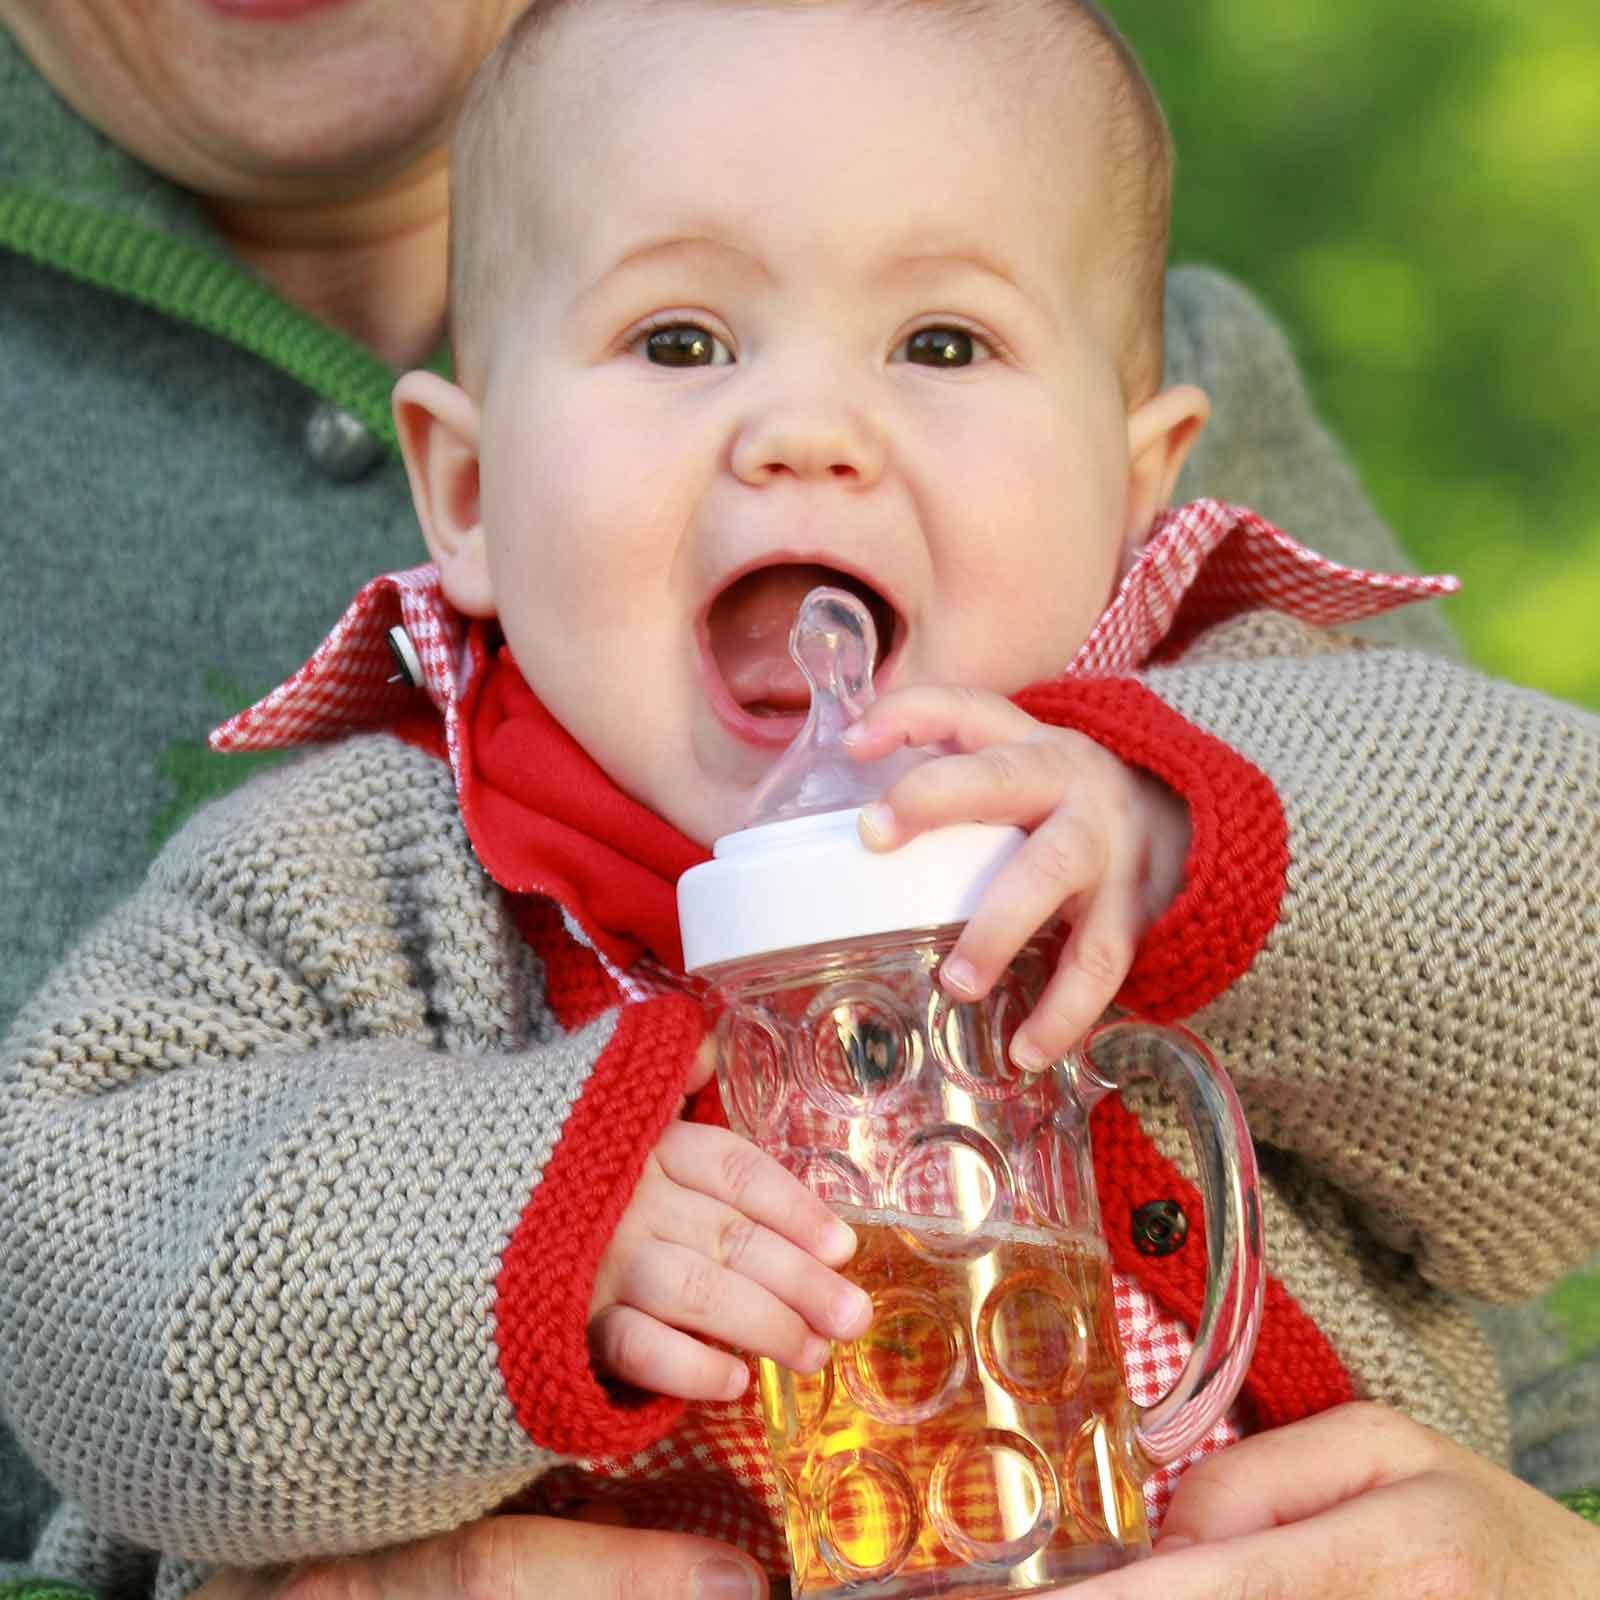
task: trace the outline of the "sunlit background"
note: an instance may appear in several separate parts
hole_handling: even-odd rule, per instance
[[[1346,445],[1372,496],[1418,564],[1461,574],[1466,591],[1446,608],[1477,663],[1501,675],[1600,708],[1600,0],[1345,0],[1325,7],[1298,0],[1106,0],[1158,84],[1179,148],[1174,259],[1216,262],[1252,286],[1288,328],[1321,413]]]

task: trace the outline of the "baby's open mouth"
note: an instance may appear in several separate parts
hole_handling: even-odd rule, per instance
[[[878,666],[882,664],[897,643],[897,616],[891,603],[867,582],[826,565],[790,563],[759,568],[740,577],[715,597],[706,619],[706,635],[711,657],[731,697],[745,714],[766,718],[789,718],[807,711],[810,688],[788,652],[789,634],[803,599],[815,587],[825,584],[843,588],[859,597],[870,611],[878,636]]]

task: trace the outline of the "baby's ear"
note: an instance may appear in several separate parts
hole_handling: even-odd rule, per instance
[[[1154,516],[1168,505],[1184,462],[1210,415],[1210,401],[1203,389],[1182,383],[1162,390],[1131,412],[1128,423],[1129,465],[1127,520],[1124,532],[1123,571],[1130,567],[1147,538]]]
[[[481,519],[479,483],[479,415],[477,405],[463,389],[430,371],[414,370],[402,375],[393,392],[393,413],[417,516],[430,554],[439,571],[444,594],[459,612],[472,617],[494,617],[495,603]]]

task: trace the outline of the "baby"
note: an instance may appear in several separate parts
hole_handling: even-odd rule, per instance
[[[1034,1067],[1073,1044],[1117,991],[1138,937],[1177,893],[1189,832],[1177,794],[1082,736],[1041,725],[1003,697],[1058,672],[1084,640],[1141,547],[1207,411],[1200,390],[1161,387],[1161,311],[1170,167],[1161,113],[1114,32],[1076,6],[996,6],[977,26],[965,11],[878,6],[534,8],[483,73],[457,135],[452,295],[459,387],[422,371],[401,380],[395,409],[424,531],[447,597],[463,615],[498,619],[511,654],[549,712],[626,793],[702,844],[745,822],[752,789],[796,730],[808,703],[786,641],[800,599],[818,581],[845,581],[875,610],[884,647],[879,710],[856,731],[863,756],[907,740],[975,752],[922,770],[866,817],[872,844],[888,848],[927,826],[975,817],[1031,827],[1032,841],[987,895],[942,975],[953,995],[980,996],[1045,919],[1067,906],[1074,928],[1060,970],[1012,1050]],[[773,1166],[739,1198],[757,1233],[735,1230],[743,1274],[688,1268],[686,1251],[730,1248],[728,1213],[705,1206],[721,1164],[673,1129],[673,1177],[652,1159],[597,1284],[595,1345],[612,1374],[689,1399],[727,1398],[745,1382],[745,1364],[672,1330],[708,1330],[808,1371],[866,1321],[866,1297],[806,1262],[801,1245],[840,1259],[846,1235]],[[506,173],[538,172],[508,205]]]
[[[553,0],[533,6],[481,73],[456,141],[452,305],[458,381],[412,372],[396,388],[396,419],[433,568],[377,582],[302,675],[229,732],[377,725],[204,811],[25,1012],[7,1067],[6,1173],[14,1216],[0,1326],[5,1409],[70,1498],[43,1559],[76,1574],[127,1545],[166,1552],[166,1590],[190,1588],[211,1562],[250,1566],[378,1546],[458,1526],[510,1501],[547,1509],[612,1482],[637,1520],[721,1530],[782,1569],[743,1349],[810,1371],[868,1322],[866,1299],[840,1275],[852,1235],[779,1165],[682,1107],[707,1081],[703,1014],[680,985],[672,884],[746,809],[806,708],[784,641],[802,595],[824,580],[862,596],[884,642],[876,703],[851,736],[864,760],[906,743],[943,749],[862,813],[874,849],[958,819],[1020,823],[1031,838],[986,895],[940,975],[952,996],[979,997],[1044,921],[1066,918],[1061,962],[1011,1048],[1023,1067],[1061,1055],[1113,999],[1157,1017],[1193,1016],[1235,1078],[1261,1145],[1271,1281],[1259,1355],[1234,1418],[1206,1448],[1375,1398],[1492,1459],[1506,1453],[1504,1410],[1486,1350],[1458,1297],[1528,1294],[1597,1247],[1592,1120],[1600,1105],[1593,941],[1580,936],[1599,887],[1587,796],[1531,751],[1594,761],[1592,722],[1425,656],[1362,649],[1300,621],[1352,618],[1442,586],[1343,572],[1246,514],[1211,504],[1163,511],[1208,405],[1197,389],[1162,386],[1160,325],[1170,159],[1160,108],[1116,33],[1078,0]],[[1096,1114],[1096,1170],[1130,1358],[1182,1346],[1199,1310],[1204,1262],[1185,1138],[1173,1108],[1145,1099]],[[1338,1497],[1429,1468],[1423,1430],[1377,1410],[1350,1414],[1385,1462]],[[1283,1426],[1270,1475],[1309,1519],[1328,1456]],[[371,648],[394,625],[413,685],[385,685]],[[1556,1557],[1580,1575],[1598,1542],[1573,1518]]]

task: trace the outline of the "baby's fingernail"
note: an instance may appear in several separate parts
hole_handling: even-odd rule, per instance
[[[819,1371],[827,1361],[831,1349],[830,1342],[817,1336],[810,1336],[802,1349],[797,1365],[797,1370],[808,1373]]]
[[[839,736],[840,742],[846,745],[857,745],[865,738],[865,729],[863,723],[855,722],[846,727]]]
[[[742,1565],[729,1558],[715,1557],[703,1561],[693,1569],[692,1578],[694,1600],[756,1600],[760,1590],[756,1577]]]
[[[855,1232],[843,1221],[835,1218],[824,1229],[821,1241],[821,1250],[825,1257],[842,1261],[848,1260],[854,1253],[857,1243]]]
[[[885,846],[893,842],[894,834],[894,814],[889,806],[881,802],[873,802],[863,807],[859,813],[858,828],[865,842],[871,845]]]
[[[731,1372],[725,1385],[725,1399],[730,1400],[735,1400],[743,1394],[748,1384],[749,1374],[747,1367],[741,1364]]]
[[[964,997],[970,997],[976,994],[978,986],[977,973],[972,963],[964,957],[952,956],[943,963],[940,972],[941,982],[947,990]]]
[[[1026,1072],[1036,1072],[1045,1065],[1045,1057],[1042,1051],[1033,1041],[1017,1035],[1013,1040],[1010,1051],[1012,1062],[1019,1069]]]
[[[869,1294],[855,1286],[851,1286],[837,1293],[832,1302],[830,1320],[837,1337],[849,1337],[864,1329],[870,1316],[872,1303]]]

